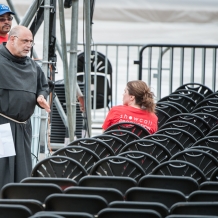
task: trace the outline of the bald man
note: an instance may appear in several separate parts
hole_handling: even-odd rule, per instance
[[[7,43],[0,44],[0,114],[0,125],[9,123],[11,129],[16,155],[14,156],[5,156],[0,153],[0,190],[4,184],[11,182],[19,182],[24,178],[30,176],[32,168],[31,149],[32,131],[30,118],[34,111],[36,105],[44,109],[48,112],[50,112],[50,108],[46,100],[49,93],[49,89],[48,84],[43,72],[36,62],[27,56],[34,43],[32,34],[30,30],[23,26],[16,26],[10,31]]]

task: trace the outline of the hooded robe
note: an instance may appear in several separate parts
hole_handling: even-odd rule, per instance
[[[0,113],[18,121],[22,122],[26,121],[26,124],[20,124],[3,117],[0,114],[0,124],[10,123],[12,133],[15,147],[16,154],[15,156],[0,158],[0,190],[4,184],[11,182],[19,182],[26,177],[31,176],[32,164],[31,152],[32,130],[30,118],[34,111],[37,101],[37,96],[42,95],[47,99],[48,91],[48,84],[43,72],[37,63],[28,57],[19,58],[12,55],[7,49],[5,43],[0,45]]]

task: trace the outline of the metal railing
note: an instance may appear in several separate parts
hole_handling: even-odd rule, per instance
[[[217,79],[218,79],[217,72],[217,66],[218,62],[217,57],[217,45],[188,45],[174,44],[176,45],[168,44],[150,44],[143,46],[140,51],[139,60],[134,63],[139,64],[139,79],[146,81],[150,87],[154,87],[154,93],[156,93],[157,100],[169,94],[177,88],[183,84],[188,83],[200,83],[207,86],[214,91],[218,90]]]

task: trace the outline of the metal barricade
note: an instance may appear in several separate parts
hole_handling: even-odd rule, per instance
[[[157,100],[169,94],[177,88],[183,84],[188,83],[200,83],[207,86],[214,91],[218,90],[217,79],[218,79],[217,72],[217,62],[218,64],[217,55],[217,45],[186,45],[174,44],[176,45],[168,44],[149,44],[142,47],[140,51],[139,57],[139,61],[134,62],[139,65],[139,75],[138,79],[146,81],[150,87],[152,87],[155,94],[156,94]]]

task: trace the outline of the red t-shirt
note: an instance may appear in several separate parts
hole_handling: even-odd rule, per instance
[[[8,38],[8,34],[7,33],[6,37],[0,36],[0,44],[4,42],[7,42]]]
[[[157,116],[153,113],[148,112],[148,111],[136,108],[130,106],[120,105],[121,106],[116,106],[112,107],[107,116],[102,126],[103,129],[105,130],[110,126],[116,123],[121,122],[132,122],[138,124],[139,124],[148,130],[151,134],[155,133],[158,129],[158,120]]]

